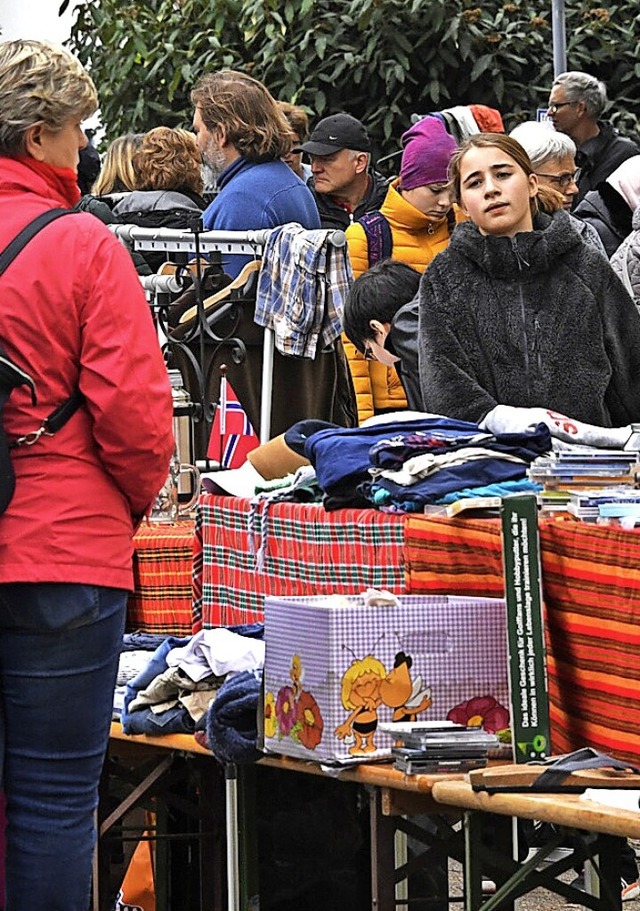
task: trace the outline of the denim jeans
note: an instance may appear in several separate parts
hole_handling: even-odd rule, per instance
[[[89,908],[92,859],[95,842],[94,812],[98,802],[98,786],[108,739],[119,653],[122,643],[127,595],[123,590],[79,584],[0,584],[0,735],[2,739],[7,816],[6,911],[85,911]]]

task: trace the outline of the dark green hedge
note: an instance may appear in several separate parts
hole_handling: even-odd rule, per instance
[[[242,0],[150,0],[133,3],[122,0],[102,0],[79,6],[69,45],[90,69],[99,90],[104,123],[109,139],[129,130],[144,130],[160,124],[189,125],[192,119],[189,90],[199,73],[223,67],[239,68],[264,81],[275,97],[304,105],[314,119],[337,110],[347,110],[364,120],[376,141],[378,156],[393,151],[413,112],[425,113],[458,103],[484,103],[501,110],[508,128],[545,106],[553,72],[551,3],[522,0]],[[640,17],[637,0],[628,0],[603,8],[591,2],[566,2],[567,68],[583,70],[606,80],[612,102],[610,117],[626,132],[637,132],[640,121]]]

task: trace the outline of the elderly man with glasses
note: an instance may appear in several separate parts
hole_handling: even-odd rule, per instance
[[[640,152],[640,147],[630,139],[619,135],[610,122],[600,119],[607,104],[606,88],[603,82],[588,74],[576,71],[559,74],[553,82],[549,98],[548,113],[556,130],[566,134],[572,139],[577,147],[576,164],[579,170],[577,178],[578,193],[574,196],[572,207],[576,206],[589,190],[594,189],[602,182],[624,161]]]

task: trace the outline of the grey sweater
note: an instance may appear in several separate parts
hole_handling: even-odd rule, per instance
[[[541,406],[598,426],[617,426],[640,420],[640,316],[624,287],[602,255],[582,242],[565,211],[552,216],[537,215],[533,232],[520,233],[513,238],[483,236],[470,221],[456,226],[448,248],[432,261],[421,280],[419,346],[421,387],[426,411],[479,422],[496,404],[530,407]]]

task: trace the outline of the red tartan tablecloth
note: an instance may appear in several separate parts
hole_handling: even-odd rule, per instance
[[[638,660],[640,640],[640,533],[567,521],[546,520],[540,523],[542,577],[547,620],[547,661],[553,753],[561,753],[587,745],[637,764],[640,760],[640,664]],[[405,564],[407,571],[407,591],[414,593],[435,593],[499,595],[503,593],[501,534],[498,520],[445,520],[419,516],[406,520]]]
[[[327,513],[322,506],[292,503],[271,503],[266,514],[264,502],[256,511],[250,532],[251,508],[249,500],[202,493],[198,504],[194,553],[194,628],[252,622],[262,619],[264,595],[356,594],[370,587],[384,588],[396,592],[404,592],[403,544],[405,516],[384,514],[371,509],[345,509]],[[260,567],[261,545],[264,559]]]
[[[171,635],[190,635],[192,631],[192,572],[194,529],[194,520],[182,520],[174,524],[142,524],[134,537],[134,556],[133,563],[135,590],[129,597],[127,617],[127,629]]]
[[[284,503],[272,504],[264,524],[264,505],[259,509],[250,532],[250,501],[202,494],[198,508],[194,546],[194,627],[251,622],[262,618],[263,595],[355,593],[372,586],[415,594],[474,594],[500,597],[503,592],[501,532],[498,520],[450,519],[382,514],[373,510],[340,510],[329,514],[318,506]],[[541,559],[547,622],[548,675],[553,752],[566,752],[586,745],[640,764],[640,662],[640,533],[568,521],[546,520],[540,523]],[[264,547],[264,565],[257,566],[261,543]]]

